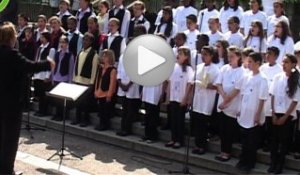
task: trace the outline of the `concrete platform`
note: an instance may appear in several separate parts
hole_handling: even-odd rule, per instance
[[[181,162],[185,161],[186,148],[182,148],[177,150],[164,147],[164,143],[170,138],[170,131],[159,131],[160,137],[158,142],[151,144],[140,142],[140,139],[144,132],[143,126],[141,126],[140,122],[134,123],[133,128],[133,135],[125,137],[120,137],[115,134],[115,131],[119,129],[120,125],[120,118],[115,116],[112,120],[112,130],[100,132],[93,129],[98,120],[98,119],[94,113],[91,119],[92,125],[88,127],[84,128],[77,126],[70,125],[70,121],[66,121],[66,131],[67,133],[79,136],[97,141],[102,142],[132,150],[142,152],[147,154]],[[190,154],[189,163],[194,166],[201,167],[224,173],[235,174],[241,174],[235,167],[236,162],[237,164],[237,157],[240,152],[240,147],[235,144],[233,151],[233,158],[229,161],[225,163],[222,163],[214,159],[215,156],[220,149],[220,145],[219,141],[210,141],[208,147],[209,152],[201,156]],[[46,128],[49,128],[61,131],[62,127],[62,122],[51,121],[51,116],[39,118],[31,114],[30,117],[31,122]],[[269,154],[259,151],[257,158],[258,162],[255,169],[250,174],[267,174],[267,170],[269,161]],[[300,168],[300,161],[288,156],[284,173],[289,174],[299,174]],[[191,147],[193,144],[193,138],[191,138]]]

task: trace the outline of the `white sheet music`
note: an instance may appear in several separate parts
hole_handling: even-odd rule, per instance
[[[76,101],[88,88],[89,87],[81,85],[66,83],[62,82],[59,84],[48,93],[50,96],[54,96],[60,98],[66,98],[70,100]]]

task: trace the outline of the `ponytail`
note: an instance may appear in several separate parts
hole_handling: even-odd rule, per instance
[[[292,70],[291,74],[288,79],[287,86],[288,86],[287,95],[291,98],[293,98],[296,92],[299,85],[299,80],[300,76],[299,72],[296,68],[295,66]],[[296,63],[297,65],[297,59],[294,55],[288,54],[287,53],[286,58],[291,59],[289,60],[293,63]]]

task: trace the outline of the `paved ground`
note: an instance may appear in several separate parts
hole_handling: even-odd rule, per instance
[[[142,175],[151,174],[168,174],[169,170],[181,170],[182,166],[180,163],[169,160],[151,156],[139,152],[135,152],[107,144],[97,142],[80,137],[67,134],[65,140],[65,146],[75,153],[83,157],[82,161],[70,155],[65,156],[61,163],[58,156],[53,157],[50,162],[45,160],[54,154],[61,145],[61,133],[53,130],[48,130],[46,131],[33,131],[33,139],[30,138],[30,134],[26,131],[22,131],[20,141],[19,150],[16,163],[16,171],[20,170],[24,172],[23,174],[72,174],[72,175],[79,174],[85,175],[86,174],[136,174]],[[195,174],[215,174],[216,172],[195,167],[190,167],[191,172]]]

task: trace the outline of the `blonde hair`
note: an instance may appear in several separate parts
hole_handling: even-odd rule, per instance
[[[113,51],[109,49],[105,49],[103,50],[101,56],[102,54],[101,59],[101,63],[103,60],[102,56],[103,58],[103,56],[107,56],[109,60],[109,65],[114,65],[115,63],[115,55]]]
[[[50,17],[48,21],[50,25],[52,21],[55,20],[61,25],[62,25],[62,23],[60,19],[58,18],[60,17],[55,16],[51,16],[53,17]]]
[[[16,33],[15,26],[10,22],[3,22],[5,23],[1,26],[0,27],[0,45],[4,45],[8,46],[13,47],[14,43],[15,44],[17,37],[17,31]]]
[[[111,22],[115,22],[119,27],[120,25],[120,20],[117,18],[114,17],[109,19],[109,24]]]
[[[141,10],[145,11],[145,6],[144,2],[138,0],[133,2],[133,6],[141,6]]]

